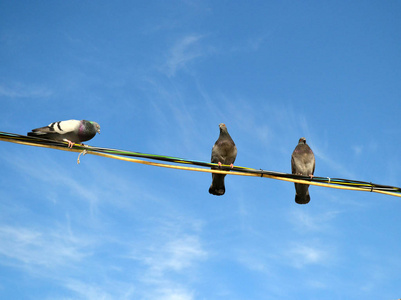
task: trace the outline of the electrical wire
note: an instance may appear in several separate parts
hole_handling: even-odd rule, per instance
[[[20,144],[54,149],[66,151],[79,152],[78,161],[80,155],[90,154],[115,159],[137,163],[161,167],[191,171],[247,176],[261,177],[304,184],[340,189],[361,191],[374,192],[394,196],[401,197],[401,188],[386,185],[376,184],[369,182],[338,178],[322,177],[312,177],[264,170],[238,166],[231,167],[223,164],[219,169],[217,164],[206,162],[161,155],[149,154],[137,152],[75,144],[72,148],[68,148],[68,143],[62,141],[58,141],[4,132],[0,132],[0,140]],[[180,166],[176,164],[192,165],[197,167]],[[168,162],[169,164],[157,162],[153,161],[159,161]]]

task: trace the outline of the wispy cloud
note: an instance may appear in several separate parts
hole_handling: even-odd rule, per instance
[[[127,258],[138,261],[146,267],[148,276],[153,278],[162,277],[169,272],[175,272],[180,273],[185,272],[190,269],[199,262],[208,258],[208,253],[204,248],[200,235],[202,229],[202,225],[200,221],[192,218],[183,218],[172,220],[167,216],[158,221],[153,227],[148,229],[147,235],[150,239],[144,238],[146,245],[138,248],[138,244],[131,245],[132,249],[131,253]]]
[[[100,299],[104,300],[119,299],[123,300],[134,299],[137,294],[136,290],[132,284],[127,281],[125,282],[109,282],[107,281],[102,284],[95,284],[91,282],[87,282],[86,280],[80,280],[69,278],[65,279],[61,279],[63,286],[74,293],[74,299],[96,300]]]
[[[88,180],[79,181],[65,165],[52,159],[52,156],[46,156],[47,165],[41,163],[45,158],[33,159],[29,156],[7,153],[3,155],[3,160],[29,181],[37,186],[47,186],[43,192],[58,195],[67,191],[67,199],[71,192],[74,196],[66,202],[73,202],[72,206],[55,202],[47,203],[44,208],[57,205],[59,210],[66,210],[64,221],[53,217],[46,222],[52,226],[43,227],[40,222],[36,222],[34,207],[26,212],[30,217],[30,226],[24,225],[23,220],[18,220],[16,225],[0,224],[0,264],[7,265],[23,270],[33,277],[46,278],[70,291],[75,299],[163,299],[192,300],[194,296],[190,282],[194,279],[200,262],[208,258],[208,252],[201,241],[202,221],[187,217],[171,219],[171,212],[167,203],[164,207],[164,211],[154,220],[150,216],[134,215],[142,221],[149,224],[144,232],[138,230],[127,243],[123,236],[111,236],[109,232],[113,226],[121,226],[125,215],[120,209],[119,221],[102,218],[102,224],[106,222],[107,226],[98,225],[91,220],[87,220],[88,211],[80,212],[81,205],[87,201],[93,208],[91,214],[95,220],[105,215],[105,204],[109,208],[128,208],[131,212],[130,219],[136,212],[123,201],[128,202],[136,192],[131,182],[126,183],[123,178],[114,178],[113,174],[101,175],[103,167],[92,161],[95,166],[87,169]],[[130,275],[122,277],[118,276],[112,281],[102,275],[110,272],[117,275],[123,272]],[[113,253],[100,262],[98,256],[100,252],[109,253],[109,247],[113,247]],[[94,283],[85,277],[88,272],[99,274]],[[126,264],[120,265],[113,263],[116,258],[125,260]],[[108,197],[109,189],[118,194],[121,200],[112,195]],[[131,271],[131,267],[139,270],[140,276]],[[108,198],[115,199],[111,203],[103,202]],[[78,168],[86,168],[83,161]],[[152,201],[144,201],[152,207]],[[138,220],[129,223],[132,227]],[[98,234],[93,233],[93,227]],[[152,214],[158,213],[153,209]],[[96,182],[88,185],[90,181]],[[95,174],[93,170],[101,174]]]
[[[171,77],[175,75],[178,70],[186,68],[189,63],[202,56],[206,54],[200,43],[203,37],[202,35],[188,35],[176,42],[171,48],[165,64],[165,70],[168,76]]]
[[[325,234],[329,233],[333,229],[329,226],[331,222],[335,221],[335,217],[341,212],[337,211],[327,211],[322,214],[318,215],[314,214],[313,212],[309,212],[297,209],[293,209],[288,215],[289,221],[292,223],[294,230],[303,234],[313,233],[320,232],[324,232]]]
[[[51,199],[55,191],[62,189],[69,192],[68,193],[72,195],[77,195],[86,201],[90,204],[90,210],[93,216],[97,208],[97,204],[99,200],[99,190],[85,184],[80,182],[67,170],[62,171],[64,167],[56,161],[49,158],[47,158],[48,164],[43,164],[38,162],[42,159],[28,161],[26,157],[19,156],[11,154],[8,154],[10,164],[11,163],[26,175],[30,176],[38,180],[37,184],[42,184],[44,187],[45,194]]]
[[[156,288],[155,290],[151,291],[146,295],[145,294],[144,299],[149,299],[174,300],[190,300],[195,299],[194,294],[191,290],[186,289],[179,286],[174,286],[174,284],[168,283],[166,283],[166,286],[161,288]]]
[[[207,257],[207,252],[203,250],[199,239],[197,236],[186,235],[172,240],[167,241],[164,245],[159,245],[147,252],[146,256],[141,258],[149,267],[150,271],[154,274],[160,275],[161,274],[168,271],[174,271],[178,272],[191,267],[194,263]]]
[[[0,85],[0,97],[13,98],[43,98],[51,96],[53,93],[51,90],[45,87],[37,86],[27,85],[20,83],[15,83],[11,85],[6,85],[4,84]]]
[[[301,268],[305,266],[313,264],[320,265],[325,265],[329,262],[330,254],[329,250],[321,246],[311,244],[299,243],[292,243],[288,248],[285,254],[287,258],[291,265],[297,268]]]
[[[344,177],[350,179],[355,179],[355,175],[347,166],[335,159],[333,159],[329,152],[322,149],[318,143],[314,143],[312,148],[314,153],[317,160],[319,160],[324,163],[330,168],[336,172],[337,176],[333,176],[336,177]],[[322,173],[322,175],[314,173],[316,174],[314,175],[323,176],[324,176]]]
[[[358,156],[362,153],[364,147],[362,146],[364,145],[355,145],[351,146],[351,147],[355,155]]]
[[[63,230],[51,229],[34,229],[18,226],[0,225],[0,255],[13,261],[13,265],[20,265],[31,268],[37,266],[53,269],[62,265],[70,265],[81,260],[90,253],[85,251],[85,247],[90,243],[88,239],[83,239],[72,236]],[[3,264],[7,261],[3,259]]]
[[[271,256],[267,256],[266,253],[262,253],[257,251],[249,251],[247,248],[247,251],[241,251],[238,256],[238,261],[243,265],[250,270],[257,272],[265,273],[267,274],[271,274],[272,272],[270,268],[271,267],[271,263],[270,258],[271,260],[272,256],[270,253]]]
[[[194,299],[194,295],[192,291],[191,284],[198,275],[198,271],[200,267],[200,262],[207,260],[209,256],[208,250],[206,250],[200,237],[201,226],[198,221],[191,219],[183,218],[178,220],[170,220],[166,219],[156,226],[148,229],[149,240],[145,237],[142,243],[135,242],[131,246],[131,253],[126,258],[138,263],[142,271],[141,272],[140,282],[142,286],[141,291],[142,299],[168,299],[187,300]]]
[[[116,173],[108,172],[107,168],[101,163],[95,160],[89,162],[90,158],[86,156],[81,158],[81,165],[76,165],[76,159],[79,153],[72,155],[69,153],[54,153],[54,156],[44,152],[35,152],[35,155],[27,154],[22,151],[6,152],[2,151],[4,162],[25,177],[30,179],[26,184],[33,184],[32,188],[40,191],[42,201],[46,200],[56,204],[65,196],[69,198],[69,203],[75,203],[78,207],[86,209],[79,212],[86,215],[89,210],[91,218],[86,220],[87,224],[93,222],[97,223],[102,214],[99,205],[109,205],[113,207],[124,207],[124,209],[130,208],[135,204],[134,200],[138,198],[143,199],[152,199],[154,198],[146,188],[135,188],[138,183],[127,180],[126,176]],[[64,155],[68,160],[57,160],[57,154]],[[117,193],[120,197],[114,197]]]
[[[160,136],[156,144],[152,138],[150,147],[154,147],[159,154],[162,147],[165,154],[179,156],[183,155],[188,158],[200,159],[209,158],[209,148],[206,156],[202,156],[206,153],[199,147],[205,140],[205,134],[200,127],[204,114],[208,113],[207,109],[200,103],[195,105],[188,95],[188,87],[177,83],[173,84],[168,80],[157,78],[147,78],[143,87],[149,95],[147,104],[155,116],[154,121],[156,124],[153,130],[157,129],[157,132]],[[218,130],[217,123],[214,128]],[[176,147],[178,143],[181,147]],[[185,153],[192,153],[191,155]]]
[[[270,37],[271,33],[266,33],[268,34],[258,35],[260,36],[251,37],[244,41],[241,40],[239,45],[236,45],[231,48],[231,51],[236,52],[249,52],[258,51],[266,41]]]

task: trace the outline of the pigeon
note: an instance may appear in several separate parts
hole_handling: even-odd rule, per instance
[[[306,143],[306,139],[303,137],[299,139],[299,142],[292,154],[291,160],[292,174],[298,175],[309,176],[312,178],[314,173],[315,167],[315,158],[313,153],[310,147]],[[308,191],[309,184],[304,184],[294,183],[296,192],[295,198],[295,202],[299,204],[305,204],[309,203],[310,199],[309,190]]]
[[[212,169],[217,169],[221,168],[221,164],[228,165],[232,168],[237,155],[237,149],[235,144],[228,132],[225,124],[221,123],[219,126],[220,130],[220,134],[212,149],[211,160],[212,163],[217,163],[220,167],[212,167]],[[209,189],[209,193],[215,195],[220,196],[225,193],[225,188],[224,179],[227,174],[220,174],[212,173],[212,183]]]
[[[87,141],[91,139],[98,133],[100,134],[100,125],[96,122],[84,120],[68,120],[64,121],[54,122],[47,126],[39,128],[34,129],[26,134],[29,136],[37,137],[59,141],[64,141],[68,142],[68,147],[72,148],[75,143],[81,144],[82,142]]]

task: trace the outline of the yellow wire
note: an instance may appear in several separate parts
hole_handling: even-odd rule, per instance
[[[131,158],[110,154],[95,152],[90,150],[90,146],[88,149],[85,149],[87,154],[89,154],[125,161],[147,165],[175,169],[200,172],[235,175],[242,176],[264,177],[284,181],[326,187],[338,189],[370,192],[370,190],[354,187],[349,187],[332,184],[323,183],[303,180],[299,179],[286,178],[278,177],[273,175],[265,174],[247,173],[232,171],[226,171],[222,170],[196,167],[190,167],[167,164],[141,160],[137,159]],[[6,139],[0,138],[0,140],[11,142],[24,145],[32,146],[55,149],[65,151],[69,151],[76,152],[80,153],[84,151],[80,149],[73,149],[50,145],[44,145],[27,142]],[[394,196],[401,197],[401,194],[386,191],[376,190],[372,190],[372,192]]]
[[[370,191],[365,189],[353,187],[348,187],[322,183],[318,182],[313,182],[304,180],[288,178],[277,177],[272,175],[264,174],[247,173],[231,171],[227,171],[212,169],[206,169],[195,167],[188,167],[171,165],[162,163],[158,163],[129,158],[125,157],[121,157],[116,155],[100,153],[92,152],[89,149],[88,153],[105,157],[138,163],[142,164],[155,166],[176,169],[182,170],[203,172],[234,175],[243,176],[264,177],[279,180],[292,182],[319,186],[339,189],[361,191]],[[400,194],[384,191],[376,190],[371,191],[374,192],[400,197]]]

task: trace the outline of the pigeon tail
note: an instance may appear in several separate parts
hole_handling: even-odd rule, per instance
[[[56,133],[45,132],[39,131],[32,131],[27,133],[27,136],[43,138],[44,139],[62,140],[62,138],[60,138],[60,135]]]
[[[225,175],[216,174],[212,174],[212,179],[213,177],[212,183],[209,189],[209,193],[215,195],[219,196],[224,195],[225,191],[225,187],[224,180]]]
[[[310,201],[310,196],[309,194],[305,195],[300,195],[296,194],[295,198],[295,202],[298,204],[308,204]]]
[[[212,184],[209,189],[209,193],[214,195],[219,196],[224,195],[225,191],[225,188],[222,188],[218,189],[214,187],[213,186]]]
[[[34,132],[29,132],[28,131],[27,136],[37,136],[38,134]]]

